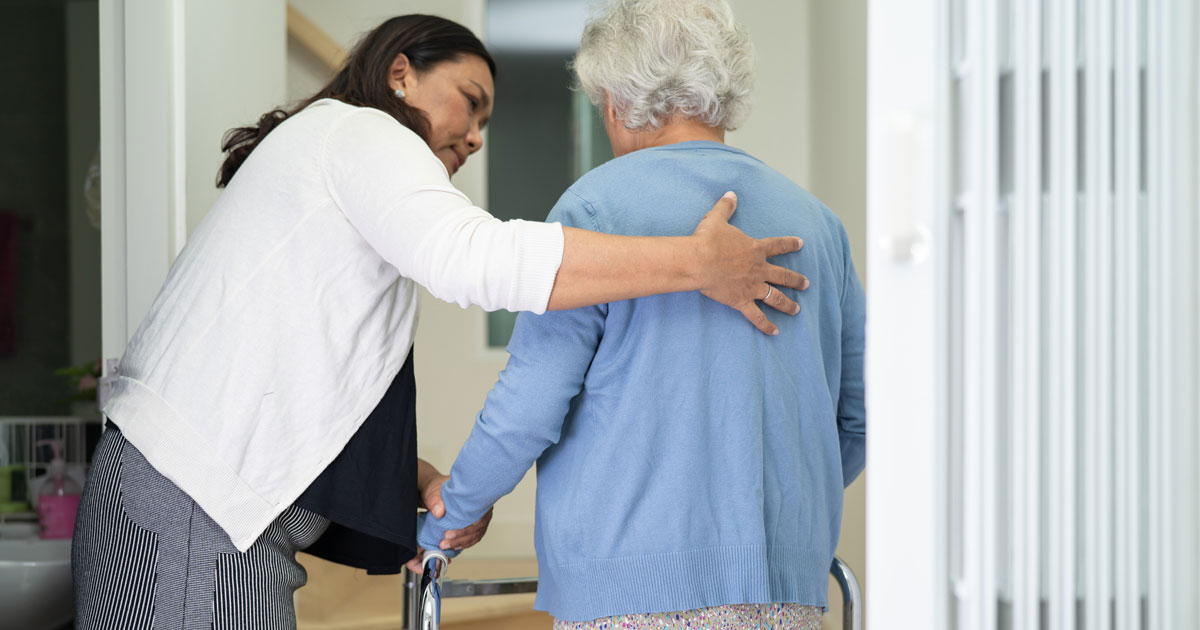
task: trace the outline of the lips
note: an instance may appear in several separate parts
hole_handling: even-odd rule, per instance
[[[455,156],[456,160],[456,170],[460,168],[464,165],[467,158],[466,154],[459,151],[459,150],[452,147],[451,149]]]

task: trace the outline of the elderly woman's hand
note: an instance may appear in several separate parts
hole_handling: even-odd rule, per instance
[[[479,520],[463,529],[447,531],[439,545],[440,550],[452,549],[460,551],[475,545],[483,538],[492,519],[494,509],[490,509]],[[421,506],[427,508],[432,516],[439,518],[445,515],[445,508],[441,493],[441,486],[450,478],[435,471],[431,474],[421,475],[420,492]],[[419,548],[417,555],[406,563],[407,568],[419,575],[424,569],[422,565],[424,550]],[[423,460],[418,460],[423,473],[434,469]]]
[[[798,272],[768,263],[766,258],[799,250],[804,244],[799,237],[776,237],[753,239],[728,223],[736,207],[736,195],[727,192],[704,217],[693,234],[693,238],[698,239],[701,254],[707,262],[703,267],[704,276],[701,280],[701,293],[714,300],[738,310],[759,330],[768,334],[778,334],[778,329],[762,312],[756,302],[760,300],[765,304],[782,312],[793,315],[799,312],[799,305],[771,285],[804,290],[810,285],[808,279]]]

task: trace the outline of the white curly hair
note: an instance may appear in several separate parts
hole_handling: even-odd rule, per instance
[[[736,22],[726,0],[611,0],[600,5],[586,25],[577,54],[571,64],[582,88],[596,107],[603,108],[607,95],[624,126],[630,130],[655,129],[677,115],[729,130],[736,129],[750,111],[754,72],[753,48],[747,30]]]

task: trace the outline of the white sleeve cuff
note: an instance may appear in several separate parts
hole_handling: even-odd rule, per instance
[[[562,263],[564,248],[564,234],[561,224],[513,220],[513,224],[521,224],[522,235],[519,241],[518,269],[511,286],[510,303],[509,309],[515,311],[528,311],[540,314],[546,311],[558,271]]]

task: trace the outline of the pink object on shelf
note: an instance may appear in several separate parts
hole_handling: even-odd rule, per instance
[[[34,446],[49,445],[53,451],[53,457],[49,466],[49,478],[44,482],[38,493],[37,508],[42,529],[39,536],[44,539],[71,538],[81,496],[82,488],[66,474],[66,464],[63,458],[63,440],[38,440]]]
[[[63,495],[44,495],[39,498],[38,505],[39,520],[42,526],[42,530],[39,535],[41,539],[58,539],[71,538],[81,497],[81,494],[65,494]]]

